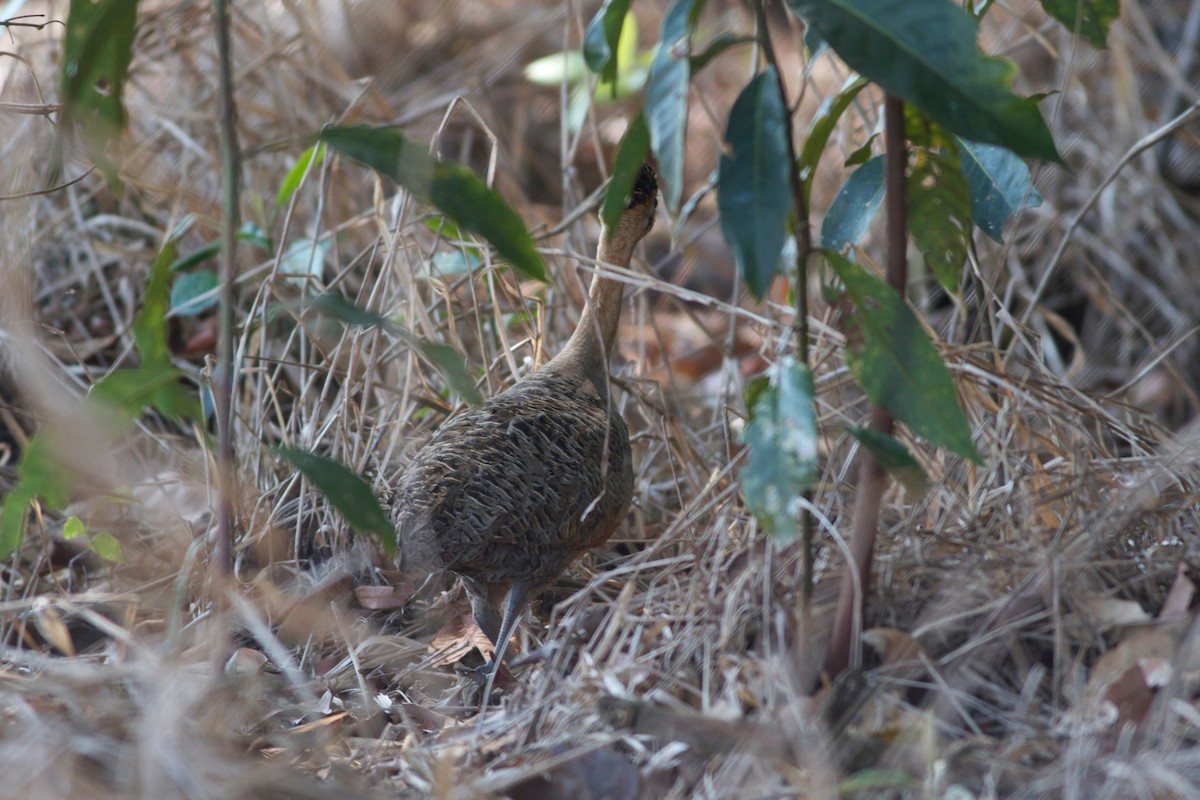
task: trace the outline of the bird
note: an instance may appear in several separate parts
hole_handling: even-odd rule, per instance
[[[406,466],[396,487],[394,504],[400,566],[406,571],[439,566],[458,575],[470,600],[473,618],[494,646],[488,689],[525,605],[583,553],[606,542],[627,513],[633,494],[633,470],[628,429],[610,393],[608,363],[614,346],[621,311],[623,284],[597,272],[590,283],[587,301],[572,335],[557,356],[501,393],[446,420]],[[646,162],[638,172],[626,207],[613,227],[602,226],[596,259],[602,263],[628,268],[637,245],[652,228],[657,204],[657,180],[654,168]]]

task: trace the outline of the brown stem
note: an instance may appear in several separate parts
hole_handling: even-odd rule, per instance
[[[858,667],[861,663],[860,633],[864,624],[865,601],[870,584],[871,568],[883,490],[886,486],[886,477],[869,448],[860,448],[859,477],[854,516],[854,525],[849,543],[850,559],[841,582],[835,619],[825,669],[830,677],[836,676],[850,666]],[[907,248],[905,171],[907,163],[903,101],[890,95],[885,99],[886,210],[887,277],[889,284],[903,296],[907,280]],[[870,429],[890,436],[893,428],[893,419],[885,407],[872,405],[870,417]]]
[[[232,540],[234,524],[233,501],[235,478],[232,426],[232,399],[235,372],[233,314],[237,235],[239,224],[239,210],[240,156],[236,132],[236,109],[233,92],[230,20],[227,0],[213,0],[213,10],[219,69],[220,123],[220,145],[223,174],[222,254],[218,345],[218,368],[216,372],[215,401],[218,437],[218,483],[219,491],[214,566],[218,575],[228,575],[232,570]]]

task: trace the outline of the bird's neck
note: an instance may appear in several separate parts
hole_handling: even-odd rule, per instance
[[[575,330],[562,351],[551,363],[558,362],[561,366],[577,365],[597,387],[601,395],[607,391],[608,365],[614,346],[621,314],[624,284],[596,272],[592,278],[587,301]],[[632,234],[620,225],[615,235],[611,235],[608,229],[602,227],[597,257],[602,269],[605,264],[629,266],[634,249],[645,230]]]

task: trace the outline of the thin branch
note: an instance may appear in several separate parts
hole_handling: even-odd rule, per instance
[[[232,399],[235,373],[233,316],[234,290],[236,278],[237,232],[239,227],[240,159],[236,130],[236,109],[233,90],[230,20],[227,0],[214,0],[213,9],[219,68],[220,124],[220,145],[223,175],[222,212],[222,252],[219,325],[215,401],[219,444],[218,457],[218,482],[219,490],[216,546],[214,556],[215,571],[222,576],[232,572],[232,540],[234,525],[233,501],[236,470],[234,461],[232,423]]]

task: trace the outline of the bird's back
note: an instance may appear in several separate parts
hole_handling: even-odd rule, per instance
[[[607,540],[628,509],[632,491],[632,471],[627,428],[609,402],[605,385],[591,381],[579,370],[552,363],[481,405],[448,419],[407,466],[399,486],[397,528],[407,567],[445,568],[486,584],[504,584],[518,579],[539,587],[554,579],[578,554]]]

